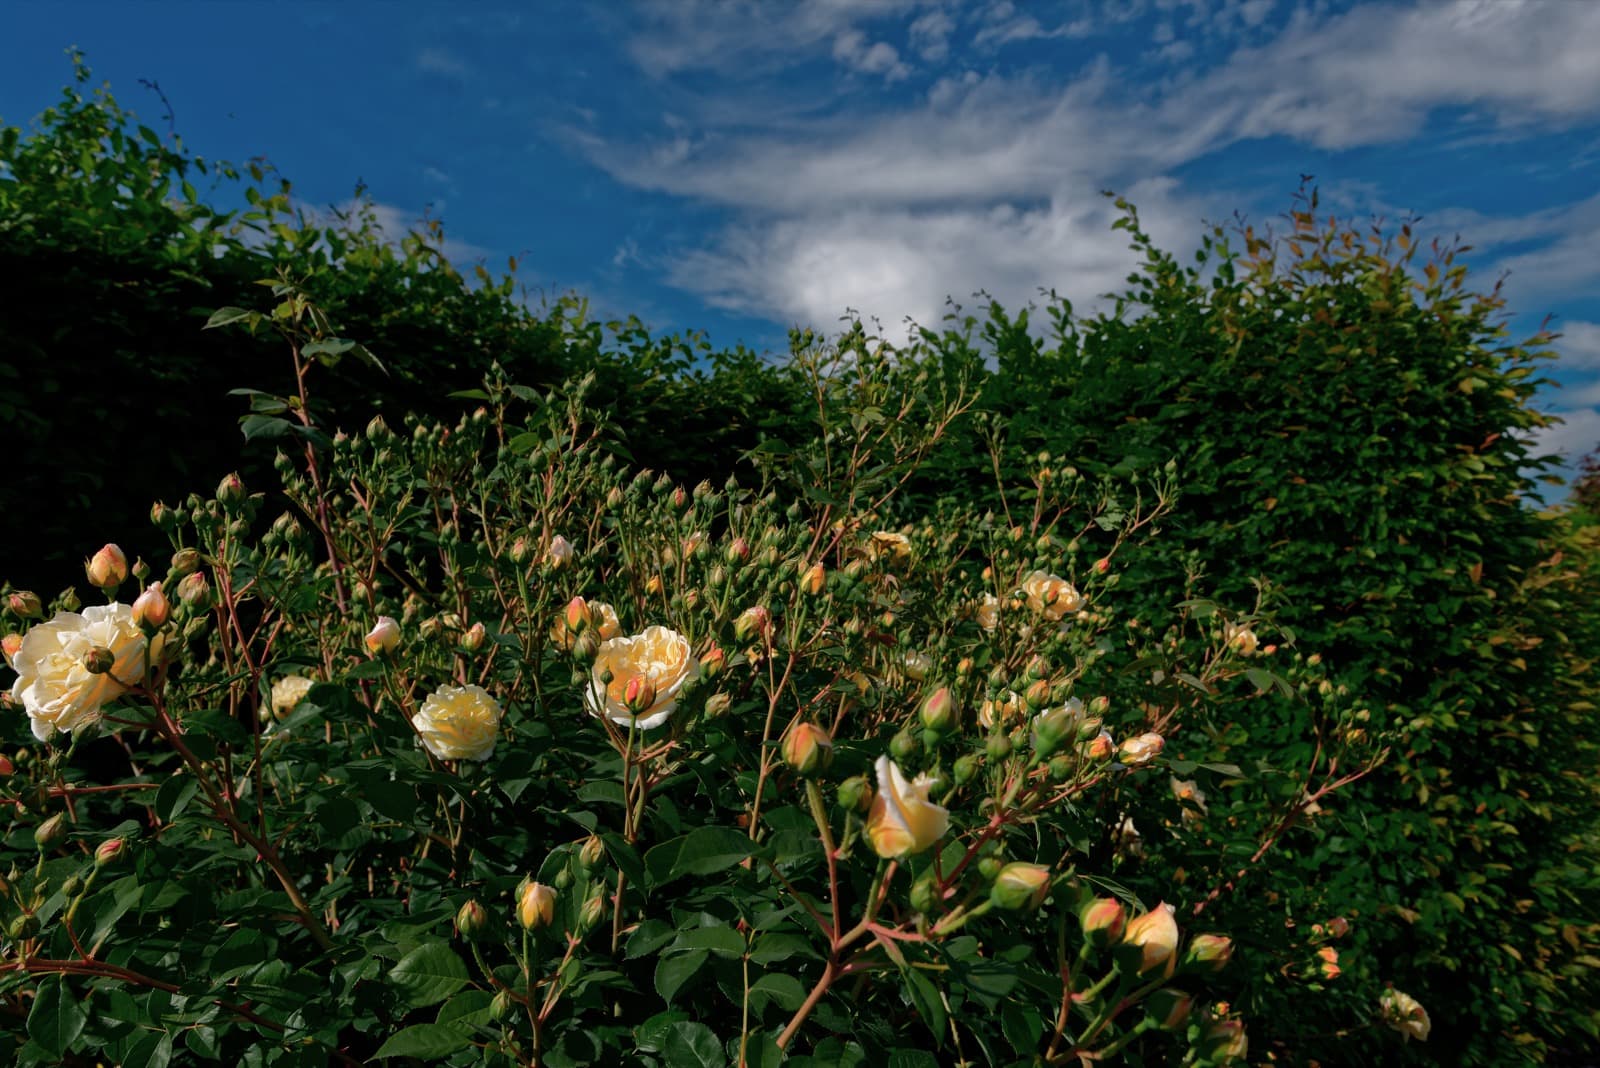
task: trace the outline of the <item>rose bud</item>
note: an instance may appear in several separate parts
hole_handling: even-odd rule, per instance
[[[1192,938],[1183,958],[1182,966],[1185,971],[1191,973],[1219,972],[1230,962],[1233,947],[1232,940],[1225,936],[1213,934],[1200,934]]]
[[[597,835],[590,834],[578,851],[578,861],[583,871],[588,872],[595,871],[603,861],[606,855],[603,840]]]
[[[187,607],[195,611],[202,611],[210,606],[210,589],[208,581],[203,572],[196,571],[186,575],[179,582],[176,590],[179,601]]]
[[[38,826],[34,833],[35,844],[41,852],[51,849],[64,838],[68,830],[64,813],[58,813],[47,819]]]
[[[7,598],[7,605],[13,613],[22,618],[34,618],[42,615],[42,602],[38,595],[31,591],[18,590],[10,593]]]
[[[922,723],[928,730],[941,734],[951,733],[959,727],[960,709],[949,687],[941,686],[930,694],[921,705],[919,713]]]
[[[7,633],[0,641],[0,653],[3,653],[3,657],[6,664],[14,669],[16,668],[15,658],[20,650],[23,642],[22,635],[15,633]]]
[[[460,907],[456,916],[456,928],[463,940],[476,941],[486,932],[489,921],[487,910],[476,900],[469,900]]]
[[[1125,740],[1118,749],[1117,755],[1120,762],[1130,767],[1142,767],[1154,761],[1164,747],[1164,739],[1159,733],[1149,732]]]
[[[802,590],[808,595],[815,596],[821,593],[825,587],[826,579],[826,570],[821,562],[809,566],[802,571],[800,582]]]
[[[462,648],[469,652],[477,652],[483,645],[486,639],[486,628],[482,622],[476,622],[462,634],[460,641]]]
[[[825,773],[831,763],[833,743],[831,737],[825,729],[813,723],[804,721],[795,725],[782,740],[781,752],[784,760],[797,774],[808,777]]]
[[[518,921],[524,929],[530,931],[547,927],[553,922],[556,891],[551,887],[537,881],[525,881],[519,890],[517,913]]]
[[[131,608],[133,622],[140,627],[150,630],[158,629],[167,622],[170,612],[170,606],[159,582],[152,582],[134,601]]]
[[[1205,1028],[1202,1037],[1202,1057],[1216,1065],[1229,1065],[1243,1062],[1248,1052],[1248,1039],[1242,1022],[1237,1019],[1222,1019],[1214,1022]]]
[[[191,547],[176,551],[171,559],[170,574],[181,577],[196,571],[200,565],[201,561],[199,552]]]
[[[372,655],[383,655],[392,654],[398,646],[400,638],[400,626],[391,616],[381,615],[371,631],[364,638],[365,646]]]
[[[82,662],[86,671],[94,676],[108,673],[115,664],[116,658],[114,653],[109,648],[102,646],[93,646],[85,655]]]
[[[1042,904],[1050,889],[1051,881],[1051,869],[1040,865],[1022,862],[1013,862],[1006,865],[1000,870],[991,887],[990,899],[997,907],[1009,909],[1035,908]]]
[[[1118,965],[1125,970],[1143,976],[1165,969],[1164,974],[1170,975],[1176,964],[1175,956],[1179,935],[1172,906],[1159,904],[1148,912],[1129,922],[1124,932],[1122,943],[1118,948]]]
[[[106,840],[98,845],[95,851],[95,861],[96,867],[105,867],[116,863],[121,859],[126,850],[125,840],[119,837]]]
[[[557,535],[551,540],[545,556],[545,561],[552,570],[561,570],[571,562],[575,553],[572,543],[562,535]]]
[[[580,910],[578,921],[581,932],[586,932],[599,925],[607,913],[606,898],[602,888],[596,887],[585,900]]]
[[[839,806],[847,811],[856,812],[866,810],[871,803],[873,794],[868,779],[863,775],[857,775],[846,780],[838,786],[837,797]]]
[[[1193,998],[1190,994],[1171,988],[1163,988],[1153,993],[1147,1001],[1145,1006],[1148,1014],[1158,1028],[1168,1031],[1177,1031],[1183,1029],[1187,1022],[1193,1006]]]
[[[242,480],[237,473],[230,473],[221,480],[216,491],[216,500],[230,510],[245,499],[246,493]]]
[[[749,641],[758,634],[765,638],[770,631],[771,621],[770,612],[763,606],[754,606],[739,614],[734,623],[734,633],[737,640],[742,643]]]
[[[1103,948],[1120,940],[1125,930],[1127,922],[1126,910],[1121,901],[1113,898],[1097,898],[1086,903],[1080,908],[1078,916],[1086,941],[1098,948]]]
[[[85,563],[86,574],[90,584],[107,591],[113,590],[128,577],[128,565],[125,555],[116,544],[107,543]]]

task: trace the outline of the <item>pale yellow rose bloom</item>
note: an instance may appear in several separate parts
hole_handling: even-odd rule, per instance
[[[982,600],[974,610],[974,616],[979,625],[983,630],[991,632],[998,628],[1000,613],[1000,600],[992,594],[985,594]]]
[[[1004,725],[1015,720],[1019,720],[1025,716],[1026,710],[1022,696],[1013,691],[1007,690],[996,699],[986,699],[980,706],[977,715],[978,723],[986,730],[992,730],[997,723]]]
[[[895,858],[920,853],[934,844],[949,830],[948,810],[928,800],[933,781],[925,772],[910,781],[889,757],[880,755],[875,764],[878,789],[867,815],[866,833],[873,850],[885,858]]]
[[[275,717],[280,720],[286,718],[299,704],[316,683],[313,679],[296,675],[288,675],[277,680],[272,686],[270,698],[271,709]]]
[[[1049,621],[1058,622],[1068,615],[1079,611],[1084,605],[1083,597],[1072,584],[1058,576],[1040,571],[1029,573],[1022,583],[1022,590],[1031,609]]]
[[[484,761],[491,755],[499,736],[499,728],[503,713],[499,703],[486,691],[474,684],[461,687],[445,686],[428,696],[412,720],[422,745],[438,759],[466,759]]]
[[[867,546],[869,556],[875,560],[886,557],[895,562],[903,562],[911,557],[911,545],[909,539],[903,534],[891,531],[876,531],[869,536]]]
[[[1224,625],[1224,635],[1227,644],[1243,656],[1252,656],[1257,650],[1259,641],[1257,636],[1252,629],[1245,625],[1228,623]]]
[[[621,626],[615,609],[605,602],[589,601],[584,603],[595,633],[601,642],[607,641],[621,635]],[[563,651],[569,651],[574,644],[575,634],[566,618],[559,618],[551,629],[551,639],[556,646]]]
[[[1175,953],[1179,939],[1179,931],[1175,920],[1173,907],[1166,904],[1159,904],[1148,912],[1128,923],[1123,935],[1123,944],[1139,947],[1140,954],[1138,974],[1145,975],[1164,967],[1169,976],[1175,965]]]
[[[1380,998],[1380,1010],[1388,1026],[1406,1037],[1426,1041],[1431,1031],[1431,1020],[1421,1004],[1409,995],[1397,990],[1389,989]]]
[[[81,613],[63,612],[27,631],[11,660],[18,675],[10,694],[27,711],[34,736],[43,742],[55,731],[74,732],[99,720],[102,706],[118,697],[142,679],[145,668],[147,644],[127,605],[115,603],[87,608]],[[96,649],[110,653],[109,670],[99,673],[90,672],[86,659]],[[151,659],[159,656],[160,642],[158,638]]]
[[[662,725],[676,708],[680,692],[699,666],[687,639],[677,632],[662,626],[650,626],[640,634],[625,638],[612,638],[603,642],[597,652],[586,700],[590,713],[622,726],[632,725],[644,731]],[[635,695],[648,692],[650,699],[643,707],[631,709],[628,702],[630,682]]]

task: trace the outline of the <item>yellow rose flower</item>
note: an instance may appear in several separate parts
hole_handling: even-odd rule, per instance
[[[891,531],[876,531],[869,536],[867,544],[868,555],[873,559],[887,558],[897,563],[909,560],[911,553],[911,545],[909,539],[903,534]]]
[[[445,686],[428,696],[412,721],[422,745],[437,758],[485,761],[492,753],[498,738],[502,709],[490,694],[475,684],[462,687]]]
[[[1029,573],[1022,583],[1022,590],[1031,609],[1049,621],[1058,622],[1069,614],[1078,612],[1084,605],[1083,598],[1073,585],[1060,577],[1040,571]]]
[[[985,594],[982,600],[974,610],[974,616],[979,625],[983,630],[991,632],[997,629],[999,624],[1000,602],[998,598],[992,594]]]
[[[102,707],[142,680],[145,667],[147,643],[128,605],[113,603],[85,609],[82,613],[63,612],[27,631],[11,659],[18,674],[10,694],[27,711],[34,736],[44,742],[55,731],[74,732],[99,720]],[[158,658],[161,646],[159,638],[151,649],[151,660]]]
[[[1022,696],[1011,690],[1006,690],[996,698],[984,700],[980,706],[977,716],[978,723],[986,730],[992,730],[998,722],[1002,727],[1025,716],[1026,711]]]
[[[698,663],[686,638],[665,626],[651,626],[639,635],[606,640],[599,648],[593,667],[593,680],[585,697],[591,714],[604,717],[621,726],[632,725],[644,731],[663,724],[676,708],[680,692],[696,670]]]
[[[1244,656],[1251,656],[1258,650],[1259,638],[1247,625],[1227,623],[1224,627],[1224,635],[1227,645]]]
[[[1159,904],[1148,912],[1128,923],[1123,936],[1123,947],[1130,947],[1129,966],[1141,976],[1165,969],[1164,974],[1170,976],[1175,968],[1175,954],[1179,938],[1179,931],[1174,918],[1174,910],[1170,905]]]
[[[867,816],[866,833],[873,849],[882,857],[895,858],[922,852],[940,839],[949,830],[948,810],[928,800],[933,781],[925,772],[913,780],[908,780],[898,766],[886,756],[879,756],[875,765],[878,787]]]
[[[561,651],[570,651],[578,634],[591,627],[601,643],[621,635],[621,628],[617,615],[612,605],[597,601],[587,601],[581,597],[575,597],[569,604],[563,616],[557,620],[551,631],[551,640]]]
[[[289,675],[277,680],[272,686],[270,698],[271,709],[275,717],[280,720],[286,718],[298,705],[315,684],[315,680],[303,676]]]

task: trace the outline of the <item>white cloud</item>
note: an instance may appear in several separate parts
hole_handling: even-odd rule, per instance
[[[909,44],[925,62],[936,63],[942,61],[949,54],[949,38],[955,27],[954,20],[943,10],[934,10],[918,17],[910,25],[908,31]]]
[[[1579,459],[1600,445],[1600,412],[1592,409],[1579,409],[1554,412],[1563,421],[1559,424],[1537,430],[1532,435],[1534,456],[1556,454],[1562,457],[1568,478]]]
[[[1553,348],[1559,354],[1558,367],[1591,370],[1600,370],[1600,323],[1584,321],[1570,321],[1559,327],[1560,338],[1554,342]]]
[[[891,44],[881,41],[868,45],[865,33],[851,28],[835,36],[832,52],[834,59],[852,70],[866,74],[881,75],[888,81],[893,82],[909,76],[910,69],[900,61],[898,52]]]
[[[464,77],[468,72],[468,66],[459,58],[445,49],[432,47],[421,50],[416,59],[417,68],[426,73],[455,78]]]

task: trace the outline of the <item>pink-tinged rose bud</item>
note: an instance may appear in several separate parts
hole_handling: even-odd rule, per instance
[[[486,639],[486,628],[482,622],[476,622],[464,632],[460,640],[463,648],[468,652],[477,652],[483,645]]]
[[[546,562],[552,570],[560,570],[566,567],[572,560],[575,554],[574,546],[564,536],[556,535],[551,541],[547,550],[545,558]]]
[[[1345,918],[1341,916],[1335,917],[1328,921],[1327,926],[1328,931],[1331,936],[1336,939],[1345,937],[1349,933],[1350,927],[1349,921]]]
[[[1051,870],[1045,866],[1022,862],[1011,862],[1001,868],[991,886],[990,899],[996,907],[1010,909],[1037,908],[1048,895],[1051,884]]]
[[[153,525],[163,532],[169,532],[175,528],[179,519],[176,510],[158,501],[153,503],[150,513],[150,518]]]
[[[201,559],[199,552],[191,547],[176,551],[171,560],[170,573],[175,576],[182,577],[196,571],[200,565]]]
[[[628,679],[623,689],[623,703],[628,710],[636,715],[651,707],[656,702],[657,690],[652,681],[644,675],[637,675]]]
[[[549,926],[553,921],[557,893],[552,887],[533,881],[525,881],[519,891],[517,910],[518,921],[525,930],[537,930]]]
[[[35,844],[40,851],[46,851],[53,848],[66,836],[68,830],[65,813],[57,813],[47,819],[37,827],[34,833]]]
[[[17,590],[7,595],[7,605],[12,612],[22,618],[33,618],[42,616],[42,603],[38,595],[31,591]]]
[[[15,659],[21,648],[23,640],[22,635],[14,633],[7,633],[0,641],[0,651],[3,655],[6,664],[15,670],[16,664]]]
[[[1172,906],[1159,904],[1148,912],[1128,922],[1118,952],[1118,966],[1142,977],[1160,971],[1169,976],[1175,968],[1176,962],[1175,956],[1179,935]]]
[[[245,487],[238,473],[230,473],[221,480],[216,491],[216,500],[226,508],[230,508],[242,502],[246,497]]]
[[[1318,970],[1323,978],[1329,980],[1335,979],[1342,973],[1338,963],[1338,951],[1329,945],[1318,949],[1316,954],[1318,958]]]
[[[705,702],[704,712],[707,719],[716,719],[726,714],[731,705],[731,696],[723,691],[709,696]]]
[[[1127,920],[1126,910],[1122,902],[1114,898],[1096,898],[1083,905],[1079,911],[1079,920],[1086,940],[1097,948],[1103,948],[1120,940],[1126,928]]]
[[[676,508],[681,509],[687,505],[690,499],[689,495],[681,486],[674,488],[671,498],[673,504]]]
[[[170,606],[159,582],[152,582],[134,601],[131,608],[133,622],[137,625],[151,630],[158,629],[166,623],[170,614]]]
[[[92,556],[85,564],[87,578],[90,584],[107,591],[113,590],[127,579],[128,565],[125,555],[117,545],[108,543]]]
[[[919,713],[923,726],[929,730],[942,734],[947,734],[959,728],[960,709],[949,687],[941,686],[930,694],[922,703]]]
[[[400,626],[391,616],[382,615],[364,639],[365,645],[371,655],[389,655],[395,651],[400,641]]]
[[[179,601],[187,607],[195,611],[202,611],[210,606],[210,589],[208,580],[203,572],[196,571],[184,576],[179,582],[176,590]]]
[[[813,596],[819,595],[823,590],[826,582],[826,569],[819,561],[802,570],[800,582],[802,590],[808,595]]]
[[[833,741],[828,732],[816,724],[804,721],[795,725],[782,740],[781,752],[786,764],[799,775],[808,777],[824,773],[831,763],[833,752]]]
[[[1183,959],[1183,969],[1187,972],[1196,973],[1219,972],[1230,962],[1233,949],[1232,940],[1225,936],[1213,934],[1200,934],[1192,938]]]
[[[1037,711],[1044,709],[1050,704],[1052,696],[1052,688],[1048,680],[1040,679],[1029,684],[1024,692],[1023,697],[1030,710]]]
[[[724,550],[724,560],[730,564],[740,564],[745,562],[750,558],[751,548],[747,539],[741,536],[734,539]]]
[[[464,941],[476,941],[487,931],[489,920],[488,912],[481,903],[475,900],[469,900],[461,906],[456,917],[456,929]]]
[[[708,679],[714,678],[721,674],[726,668],[726,654],[720,646],[711,645],[699,658],[704,676]]]
[[[567,633],[578,636],[591,627],[593,623],[593,617],[590,609],[585,599],[581,596],[575,596],[568,604],[564,610],[563,619]]]
[[[646,593],[652,596],[661,596],[664,592],[664,581],[660,575],[651,575],[647,580],[645,584],[645,589]]]
[[[1160,754],[1164,746],[1164,739],[1159,733],[1148,732],[1126,740],[1119,747],[1117,755],[1120,762],[1129,767],[1143,767],[1153,762]]]
[[[520,535],[514,539],[508,552],[508,556],[511,562],[519,566],[527,562],[531,553],[531,546],[528,537]]]
[[[1194,999],[1190,994],[1171,988],[1163,988],[1153,993],[1146,1003],[1146,1011],[1158,1028],[1168,1031],[1177,1031],[1184,1028],[1191,1013]]]
[[[734,623],[735,638],[741,643],[750,641],[757,636],[764,638],[770,634],[771,626],[771,616],[767,609],[761,606],[754,606],[739,614]]]
[[[1100,574],[1105,574],[1110,570],[1111,564],[1109,558],[1100,558],[1094,564],[1094,570]]]
[[[104,867],[114,864],[120,860],[126,851],[126,845],[124,840],[119,837],[106,840],[98,845],[95,851],[95,863],[97,867]]]
[[[14,765],[10,758],[0,753],[0,778],[8,777],[14,773],[15,769]]]
[[[1219,1019],[1207,1026],[1202,1035],[1202,1049],[1204,1058],[1218,1065],[1230,1065],[1242,1063],[1248,1052],[1248,1039],[1242,1022],[1237,1019]]]

